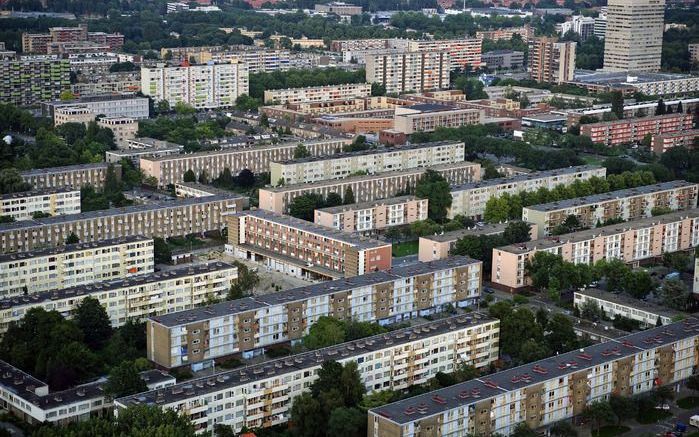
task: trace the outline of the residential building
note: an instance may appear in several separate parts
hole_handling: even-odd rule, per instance
[[[556,25],[557,32],[562,36],[566,35],[569,32],[573,32],[579,35],[582,42],[594,35],[595,31],[595,18],[578,15],[570,17],[567,21]]]
[[[163,145],[150,148],[133,148],[129,147],[134,139],[127,140],[127,148],[119,150],[109,150],[105,152],[105,160],[109,163],[120,163],[122,159],[128,159],[136,168],[140,168],[140,160],[142,157],[147,158],[156,158],[160,157],[180,154],[182,151],[184,146],[178,144],[162,141]]]
[[[605,71],[577,73],[571,83],[585,88],[594,93],[619,91],[630,98],[634,93],[639,92],[650,95],[667,96],[685,96],[699,90],[699,76],[686,74],[636,71],[625,71],[609,72]]]
[[[456,245],[457,241],[465,237],[476,237],[483,236],[502,235],[509,223],[488,224],[484,223],[478,223],[473,227],[447,232],[443,232],[437,235],[430,235],[419,238],[418,260],[422,262],[429,262],[447,258],[452,255],[452,252]],[[537,234],[536,225],[530,225],[530,238],[535,238]]]
[[[509,50],[495,50],[489,52],[483,53],[481,59],[485,66],[492,69],[521,69],[524,65],[524,52]]]
[[[333,40],[330,46],[331,50],[337,52],[350,52],[362,50],[383,50],[392,48],[392,39],[379,38],[381,39],[364,39],[342,40]]]
[[[583,115],[591,116],[599,119],[605,118],[605,114],[611,113],[611,103],[607,104],[594,105],[594,107],[563,110],[568,118],[568,127],[578,124]],[[623,105],[624,118],[646,117],[653,114],[657,107],[659,101],[642,101]],[[693,112],[699,105],[699,98],[687,98],[685,99],[664,99],[664,103],[666,108],[667,113],[674,112]],[[682,105],[682,111],[678,111],[678,107],[681,101]]]
[[[696,147],[697,142],[697,138],[699,138],[699,129],[691,129],[687,130],[683,130],[669,133],[653,135],[651,145],[652,152],[659,155],[674,147],[682,146],[688,149],[692,149]]]
[[[229,227],[227,252],[237,257],[262,262],[269,268],[299,277],[326,278],[352,277],[374,271],[391,269],[392,247],[391,243],[363,237],[358,234],[337,231],[303,220],[259,209],[240,212],[230,216],[228,223]]]
[[[500,247],[493,250],[491,282],[498,287],[510,290],[516,290],[531,286],[531,281],[526,272],[526,263],[539,251],[560,255],[564,261],[592,265],[601,260],[619,259],[629,264],[634,265],[654,259],[660,259],[664,253],[690,250],[699,245],[699,210],[686,210],[655,217],[645,218],[626,223],[617,224],[575,232],[559,236],[543,238],[529,242]]]
[[[136,119],[128,117],[102,117],[97,120],[98,126],[109,129],[113,132],[115,141],[117,148],[122,149],[127,148],[128,144],[128,141],[135,138],[138,130],[138,122]]]
[[[108,414],[113,408],[112,398],[106,394],[104,388],[107,378],[101,378],[94,382],[79,385],[73,388],[60,391],[49,391],[49,385],[4,361],[0,361],[0,401],[4,409],[21,420],[31,425],[41,426],[48,423],[59,426],[86,420],[93,416]],[[175,384],[175,378],[160,370],[150,370],[139,373],[149,390],[161,389]]]
[[[29,252],[0,255],[0,298],[15,297],[82,285],[154,272],[153,240],[142,236],[130,236],[125,238],[98,241],[93,243],[73,244]]]
[[[341,16],[346,15],[350,16],[355,15],[362,15],[362,7],[342,2],[331,2],[327,4],[315,4],[314,8],[316,12],[321,12],[323,13],[340,15]]]
[[[573,80],[574,75],[575,63],[576,42],[559,42],[556,38],[544,37],[539,37],[529,41],[528,69],[530,78],[539,82],[543,82],[559,84]]]
[[[470,124],[480,124],[484,117],[483,111],[476,109],[465,109],[435,104],[419,104],[410,106],[400,107],[395,109],[394,125],[393,129],[408,134],[412,134],[416,132],[431,132],[440,127],[457,127]]]
[[[97,283],[56,289],[24,296],[10,297],[0,300],[0,334],[5,333],[10,323],[20,321],[28,311],[34,308],[42,308],[47,311],[56,311],[66,318],[70,318],[76,309],[86,297],[96,298],[105,309],[113,327],[121,326],[129,320],[138,319],[181,311],[203,305],[211,299],[224,298],[237,278],[237,268],[228,264],[217,262],[213,263],[192,265],[120,279],[115,279]]]
[[[548,129],[560,132],[565,132],[567,129],[567,116],[551,112],[547,113],[542,113],[529,115],[521,118],[521,124],[523,127]]]
[[[121,398],[115,401],[117,416],[120,409],[135,405],[157,405],[164,409],[175,410],[191,419],[197,433],[210,432],[215,424],[231,426],[236,433],[245,428],[259,428],[285,424],[290,419],[293,400],[308,391],[316,379],[322,362],[332,360],[341,364],[358,363],[359,377],[367,393],[383,390],[404,390],[413,385],[425,383],[438,372],[452,372],[463,364],[471,365],[477,369],[486,369],[498,359],[499,321],[476,312],[398,330],[313,351],[248,366],[243,370],[236,369],[171,387]]]
[[[694,364],[698,357],[695,344],[699,337],[699,321],[693,317],[684,321],[632,334],[516,367],[371,409],[368,413],[368,437],[412,437],[425,435],[443,437],[467,434],[479,435],[512,434],[518,425],[524,424],[533,429],[547,428],[557,422],[580,415],[591,402],[607,400],[613,395],[627,397],[647,393],[660,385],[668,385],[672,390],[679,389],[679,384],[694,373]]]
[[[6,47],[5,42],[0,42],[0,60],[10,59],[14,59],[16,56],[16,51],[10,50],[9,51]]]
[[[103,32],[88,32],[87,25],[81,25],[77,27],[55,27],[49,28],[49,34],[38,34],[22,33],[22,52],[27,53],[45,54],[49,53],[48,46],[52,44],[63,43],[89,42],[104,45],[113,51],[117,51],[121,49],[124,43],[124,35],[117,33],[108,34]]]
[[[278,104],[290,104],[314,102],[322,102],[355,98],[371,97],[371,84],[367,83],[349,83],[345,84],[298,88],[293,88],[269,90],[264,90],[264,102]]]
[[[699,292],[699,257],[695,257],[695,264],[694,275],[693,288],[692,290],[695,295]]]
[[[604,70],[609,71],[643,71],[656,72],[660,70],[664,22],[664,16],[665,0],[609,0],[607,7],[607,24],[605,37]]]
[[[109,94],[134,93],[140,91],[140,72],[120,72],[118,73],[110,73],[94,75],[90,77],[90,82],[81,82],[70,84],[70,90],[75,96],[82,97]]]
[[[147,97],[141,97],[131,93],[124,93],[122,94],[116,94],[89,96],[71,100],[56,100],[41,102],[42,115],[48,117],[56,119],[56,109],[60,108],[64,109],[77,107],[80,108],[86,108],[92,112],[93,118],[98,115],[109,117],[127,117],[139,120],[149,118],[149,106]]]
[[[655,209],[663,209],[668,208],[673,211],[697,208],[697,196],[699,185],[683,181],[672,181],[594,195],[524,207],[522,213],[522,219],[537,224],[540,236],[547,236],[570,215],[577,217],[581,228],[592,228],[611,220],[622,220],[627,221],[650,217]]]
[[[193,182],[176,183],[174,187],[176,197],[181,198],[192,198],[205,197],[218,194],[230,194],[230,191],[217,188],[211,185],[207,185]],[[248,203],[248,199],[244,197],[242,203],[242,207],[238,209],[239,211],[249,206]]]
[[[606,34],[607,22],[607,7],[603,5],[600,9],[599,15],[594,19],[594,36],[600,40],[604,40]]]
[[[699,43],[688,44],[688,48],[690,55],[690,59],[693,63],[699,61]]]
[[[618,294],[596,289],[586,289],[574,292],[574,307],[580,310],[586,305],[594,305],[600,309],[606,317],[613,320],[618,317],[622,317],[639,323],[640,328],[643,329],[670,324],[674,321],[683,317],[679,312],[669,310],[662,306]]]
[[[448,214],[450,218],[460,214],[469,217],[481,218],[484,214],[487,201],[492,198],[501,196],[505,193],[512,194],[528,191],[535,191],[542,188],[552,189],[561,185],[567,186],[577,181],[584,181],[593,177],[604,178],[606,174],[606,168],[598,166],[586,165],[566,168],[521,174],[512,177],[498,178],[466,183],[452,186],[452,204]]]
[[[245,199],[241,196],[229,194],[186,199],[175,202],[170,201],[156,202],[140,205],[47,218],[28,220],[0,225],[0,253],[23,252],[62,245],[72,232],[82,242],[90,242],[136,235],[153,236],[164,238],[221,231],[225,226],[224,215],[241,210]]]
[[[113,168],[117,179],[121,179],[121,167],[119,164],[97,163],[92,164],[82,164],[69,166],[38,169],[34,169],[21,172],[22,178],[36,189],[64,188],[79,189],[86,185],[90,185],[99,190],[103,189],[107,174],[110,166]]]
[[[18,105],[33,105],[45,100],[58,99],[61,92],[70,89],[70,64],[68,60],[53,58],[20,58],[0,60],[0,102]]]
[[[520,27],[511,27],[486,31],[476,31],[476,38],[481,39],[487,39],[495,41],[500,40],[511,40],[513,36],[518,35],[525,43],[535,36],[534,28],[527,25]]]
[[[637,118],[624,119],[611,121],[586,124],[580,125],[580,134],[589,137],[593,143],[603,144],[607,146],[614,146],[642,141],[646,135],[655,135],[687,131],[692,130],[694,122],[692,114],[677,113]]]
[[[393,197],[409,188],[414,186],[427,170],[426,168],[418,168],[410,170],[394,171],[372,175],[348,177],[340,180],[332,180],[259,189],[259,208],[281,214],[287,212],[290,204],[296,197],[310,193],[318,194],[325,197],[332,192],[343,196],[348,188],[352,190],[356,202],[368,202]],[[451,184],[467,183],[480,180],[480,163],[462,162],[461,163],[440,165],[430,168],[440,174]]]
[[[416,198],[415,196],[400,196],[388,199],[323,208],[315,210],[314,222],[319,225],[345,232],[374,233],[378,231],[383,231],[391,227],[408,225],[416,221],[428,219],[428,200]]]
[[[95,114],[88,108],[84,106],[68,106],[64,107],[55,108],[54,115],[54,126],[58,127],[59,126],[66,123],[80,123],[86,125],[95,120]]]
[[[233,107],[238,97],[243,94],[248,94],[249,82],[247,65],[243,63],[210,63],[203,65],[187,65],[170,68],[163,63],[153,67],[142,66],[141,71],[141,91],[157,101],[167,100],[173,106],[181,102],[192,106],[197,109]]]
[[[387,52],[380,54],[373,54],[366,57],[366,78],[368,83],[378,83],[384,86],[387,93],[402,93],[410,91],[420,92],[448,88],[450,81],[451,58],[448,52]]]
[[[306,141],[300,140],[281,143],[223,150],[153,157],[141,156],[140,161],[140,167],[146,177],[154,177],[158,182],[158,186],[163,187],[183,181],[184,175],[188,170],[192,170],[197,176],[204,171],[211,178],[217,178],[227,167],[234,176],[245,168],[255,173],[269,172],[271,168],[271,162],[288,160],[293,158],[295,149],[302,143],[312,156],[332,155],[341,151],[344,146],[350,144],[352,140],[345,138],[331,138],[327,139]]]
[[[330,179],[343,179],[352,175],[361,174],[372,174],[390,171],[397,171],[443,164],[450,164],[465,161],[464,142],[448,141],[407,145],[399,148],[381,148],[355,152],[341,153],[328,156],[316,156],[279,162],[270,163],[270,180],[278,185],[280,181],[286,184],[310,183]]]
[[[408,40],[408,50],[412,52],[418,52],[422,53],[429,52],[448,52],[452,70],[460,69],[464,70],[481,68],[481,50],[482,40],[477,38],[465,38],[463,39],[439,40],[438,39],[430,40]]]
[[[49,214],[52,216],[57,216],[80,213],[81,209],[81,194],[79,190],[75,190],[64,188],[54,188],[4,194],[0,195],[0,216],[5,217],[10,217],[17,221],[28,220],[32,219],[35,213]]]
[[[169,368],[204,362],[237,354],[246,358],[263,353],[267,347],[286,342],[298,343],[320,317],[331,317],[341,320],[375,322],[385,325],[433,314],[442,310],[448,305],[464,307],[476,303],[480,296],[482,262],[463,257],[452,257],[447,260],[396,267],[392,269],[339,280],[311,284],[298,288],[225,302],[191,310],[150,318],[146,326],[148,358],[162,367]]]

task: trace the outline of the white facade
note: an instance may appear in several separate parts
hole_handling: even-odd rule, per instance
[[[56,189],[54,190],[46,190],[21,192],[3,195],[0,198],[0,216],[7,217],[12,217],[15,221],[31,220],[34,213],[44,213],[53,216],[57,216],[71,214],[76,214],[81,212],[81,195],[79,190]]]

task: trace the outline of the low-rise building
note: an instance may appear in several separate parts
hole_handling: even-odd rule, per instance
[[[427,316],[443,310],[448,305],[465,307],[475,304],[480,296],[482,262],[464,257],[454,257],[440,261],[395,267],[388,271],[374,272],[359,276],[314,284],[279,292],[229,301],[181,312],[151,318],[146,322],[148,358],[159,365],[168,368],[200,363],[240,353],[246,358],[263,353],[266,348],[279,343],[300,341],[314,323],[321,317],[331,317],[341,320],[376,322],[382,325],[391,324],[421,316]]]
[[[237,267],[220,262],[175,268],[165,271],[85,285],[64,288],[22,296],[11,297],[0,300],[0,334],[5,333],[10,323],[20,321],[28,311],[34,308],[41,308],[47,311],[57,311],[63,316],[69,318],[84,299],[90,297],[97,299],[105,309],[112,325],[116,327],[123,325],[128,320],[160,315],[190,309],[204,304],[211,299],[225,298],[237,276]]]
[[[16,221],[29,220],[33,218],[34,214],[41,213],[53,216],[58,216],[72,214],[76,214],[81,212],[81,194],[79,190],[75,190],[63,188],[46,189],[6,194],[0,195],[0,216],[5,217],[10,217]]]
[[[66,107],[59,107],[54,110],[54,126],[58,127],[59,126],[66,123],[81,123],[86,125],[90,122],[95,120],[95,115],[87,106],[68,106]]]
[[[522,174],[511,177],[498,178],[452,186],[452,203],[448,215],[451,219],[457,215],[480,218],[484,214],[487,201],[494,197],[501,197],[504,193],[513,194],[528,191],[535,191],[542,188],[552,189],[560,185],[569,185],[578,180],[583,181],[595,177],[604,178],[606,174],[606,168],[598,166],[585,165],[573,167]]]
[[[653,135],[651,145],[652,152],[659,155],[674,147],[682,146],[688,149],[692,149],[696,147],[696,141],[699,136],[699,129],[690,129],[688,130],[684,130],[668,133]]]
[[[534,37],[534,28],[528,25],[520,27],[510,27],[487,31],[476,31],[476,38],[483,39],[487,39],[495,41],[503,39],[506,40],[511,40],[513,36],[518,35],[525,42]]]
[[[166,201],[62,216],[28,220],[0,225],[0,253],[24,252],[42,248],[61,246],[71,234],[75,234],[82,243],[138,235],[167,238],[173,236],[219,232],[225,228],[225,215],[241,210],[245,201],[242,196],[227,194],[185,199],[176,202]]]
[[[319,181],[312,183],[289,185],[278,187],[259,189],[259,208],[281,214],[287,212],[290,204],[296,197],[306,194],[314,193],[326,197],[331,193],[335,193],[343,197],[348,189],[352,190],[356,202],[369,202],[392,197],[416,185],[418,181],[426,172],[428,168],[418,168],[402,171],[391,171],[374,175],[360,176],[353,176],[338,180]],[[464,161],[459,163],[439,165],[430,168],[443,176],[451,184],[461,184],[480,180],[481,164]]]
[[[99,163],[93,164],[83,164],[60,167],[55,167],[39,169],[35,169],[21,172],[21,176],[25,182],[29,183],[36,189],[64,188],[79,189],[86,185],[91,185],[97,190],[103,189],[107,174],[111,165],[118,180],[121,179],[121,167],[119,164]]]
[[[125,238],[98,241],[93,243],[71,244],[59,247],[28,252],[0,255],[0,298],[20,296],[83,285],[153,272],[154,266],[153,240],[142,236],[130,236]]]
[[[619,71],[613,72],[609,71],[591,72],[577,71],[575,77],[569,81],[578,86],[584,87],[593,93],[620,91],[630,96],[636,92],[640,92],[649,95],[665,96],[670,95],[687,95],[699,90],[699,76],[673,73],[638,71]]]
[[[695,363],[699,357],[695,345],[699,338],[699,320],[691,318],[684,321],[636,333],[570,352],[547,357],[547,358],[371,409],[368,413],[368,437],[411,437],[425,435],[443,437],[466,434],[481,435],[512,434],[517,426],[524,424],[533,429],[544,428],[579,415],[593,402],[607,400],[613,395],[628,397],[646,393],[663,384],[678,390],[681,382],[693,375]]]
[[[138,122],[136,119],[128,117],[102,117],[97,120],[98,126],[109,129],[113,132],[116,145],[120,150],[128,147],[128,141],[135,138],[138,130]]]
[[[431,132],[440,127],[450,128],[473,124],[480,124],[484,117],[483,112],[477,109],[471,109],[457,108],[444,105],[432,104],[419,104],[415,105],[396,108],[393,129],[406,134],[412,134],[418,132]]]
[[[347,84],[331,85],[300,88],[293,88],[269,90],[264,90],[264,103],[285,104],[316,102],[321,102],[356,98],[371,97],[371,84],[367,83],[349,83]]]
[[[355,233],[335,231],[307,221],[258,209],[234,214],[229,217],[228,245],[226,251],[237,257],[262,262],[269,268],[289,274],[302,277],[332,278],[357,276],[373,271],[390,269],[392,260],[392,243],[367,238]]]
[[[575,216],[581,228],[592,228],[611,220],[620,220],[627,221],[651,217],[655,209],[659,208],[674,211],[696,208],[699,185],[683,181],[673,181],[621,190],[584,197],[570,199],[525,207],[522,211],[522,220],[537,224],[540,237],[550,235],[555,228],[560,225],[570,216]]]
[[[610,319],[621,317],[637,322],[642,329],[671,324],[677,318],[683,318],[680,313],[668,310],[661,306],[622,295],[609,292],[597,289],[587,289],[574,292],[574,307],[581,311],[585,305],[595,305]]]
[[[561,132],[565,132],[567,129],[567,117],[568,116],[554,113],[542,113],[538,114],[534,114],[527,116],[521,118],[521,126],[523,127],[547,129]]]
[[[528,242],[515,244],[494,249],[492,256],[492,270],[491,281],[498,287],[509,290],[522,289],[531,285],[531,280],[527,274],[526,265],[539,250],[561,256],[564,261],[580,264],[592,265],[601,260],[619,259],[626,263],[633,265],[659,258],[665,253],[690,250],[699,245],[699,210],[687,210],[638,220],[570,233],[561,236],[542,238]]]
[[[314,220],[316,224],[346,232],[372,233],[385,230],[391,227],[408,225],[416,221],[428,219],[428,199],[420,199],[414,196],[400,196],[388,199],[316,209]]]
[[[509,50],[496,50],[484,53],[481,56],[482,61],[488,68],[495,69],[521,69],[524,65],[524,52]]]
[[[329,14],[344,15],[352,16],[353,15],[362,15],[362,6],[358,6],[341,2],[331,2],[327,4],[315,4],[314,8],[316,12],[320,12]]]
[[[323,362],[334,360],[342,365],[357,363],[361,382],[368,393],[384,390],[404,390],[413,385],[425,383],[438,372],[454,372],[460,365],[467,364],[479,370],[486,369],[497,360],[499,348],[499,321],[476,312],[467,315],[452,317],[330,347],[248,366],[244,370],[237,369],[166,388],[121,398],[115,401],[117,416],[121,409],[136,405],[157,405],[161,408],[177,411],[191,419],[196,431],[202,433],[212,431],[214,424],[230,425],[236,433],[245,428],[259,428],[285,424],[290,418],[293,401],[310,389]]]
[[[98,115],[109,117],[127,117],[139,120],[149,118],[149,102],[147,97],[138,96],[132,93],[124,93],[122,94],[115,94],[87,96],[71,100],[60,100],[46,101],[41,103],[42,115],[48,117],[55,119],[56,115],[56,109],[61,108],[65,110],[72,107],[85,108],[92,112],[93,118]]]
[[[580,126],[580,134],[589,137],[593,143],[597,143],[612,146],[642,141],[646,135],[654,135],[679,132],[693,129],[693,114],[675,113],[669,114],[639,118],[635,118],[596,123],[584,124]]]
[[[270,175],[272,183],[294,184],[309,183],[332,179],[343,179],[349,176],[359,174],[372,174],[390,171],[397,171],[415,168],[456,163],[464,161],[465,154],[464,143],[455,141],[440,141],[442,142],[423,143],[408,145],[398,148],[388,148],[370,149],[363,151],[336,154],[329,156],[316,156],[279,162],[271,162],[270,167]]]

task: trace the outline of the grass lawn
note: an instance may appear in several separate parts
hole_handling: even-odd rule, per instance
[[[607,158],[599,155],[585,154],[581,154],[580,157],[584,160],[586,164],[591,165],[599,165]]]
[[[639,412],[639,413],[636,419],[639,423],[644,424],[650,424],[672,417],[672,413],[668,411],[656,409],[645,411]]]
[[[690,396],[677,400],[677,402],[676,402],[679,407],[683,409],[691,409],[699,407],[699,397],[695,396]]]
[[[592,431],[592,437],[612,437],[617,436],[630,431],[630,428],[626,426],[608,425],[606,426],[602,426],[599,431]]]
[[[392,253],[393,257],[400,257],[417,254],[419,249],[419,243],[416,239],[415,241],[410,241],[398,243],[393,244]]]
[[[166,240],[168,244],[173,250],[182,249],[190,249],[190,247],[193,249],[201,247],[205,245],[204,241],[196,237],[191,236],[189,237],[171,237]]]

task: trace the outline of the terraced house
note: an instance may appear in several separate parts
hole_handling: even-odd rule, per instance
[[[392,257],[392,243],[372,239],[355,234],[329,229],[307,221],[262,210],[251,210],[231,215],[229,219],[228,245],[226,251],[237,257],[262,262],[269,268],[296,276],[318,278],[334,278],[356,276],[373,271],[390,269]]]
[[[130,319],[136,319],[189,309],[203,304],[212,298],[224,298],[237,276],[237,267],[218,262],[193,266],[187,266],[166,271],[103,282],[60,289],[23,296],[17,296],[0,300],[0,334],[5,333],[10,323],[20,321],[28,311],[34,308],[42,308],[47,311],[56,311],[65,317],[70,317],[80,303],[88,296],[97,299],[105,308],[113,327],[120,326]]]
[[[274,426],[288,422],[294,398],[306,392],[317,378],[317,373],[323,361],[332,360],[342,364],[357,363],[361,380],[368,393],[380,390],[403,390],[413,385],[425,383],[438,372],[452,372],[463,363],[483,370],[497,360],[499,347],[499,321],[476,312],[466,315],[452,317],[330,347],[261,363],[203,378],[122,398],[115,400],[115,414],[132,405],[154,405],[164,409],[172,409],[190,418],[198,433],[212,430],[215,424],[231,425],[237,433],[244,427],[253,428]]]
[[[324,282],[265,295],[245,298],[150,318],[147,322],[147,357],[162,367],[169,368],[205,362],[236,354],[248,357],[263,353],[265,348],[279,343],[299,341],[320,317],[327,316],[343,320],[370,321],[385,325],[442,311],[449,305],[465,307],[476,303],[480,296],[482,262],[458,256],[431,263],[421,263],[339,280]]]
[[[475,379],[369,410],[368,419],[368,437],[416,437],[420,436],[455,437],[467,434],[476,435],[511,434],[517,425],[524,424],[534,429],[549,427],[556,422],[580,415],[589,403],[616,395],[627,397],[648,392],[660,385],[675,386],[693,374],[699,354],[696,345],[699,340],[699,319],[691,318],[684,321],[640,332]]]
[[[654,211],[667,209],[673,211],[696,208],[699,185],[683,181],[672,181],[595,195],[524,207],[522,211],[522,220],[537,224],[539,237],[550,235],[553,230],[570,216],[576,216],[581,228],[591,228],[612,220],[619,220],[627,221],[651,217]]]
[[[398,148],[393,147],[389,148],[371,149],[364,151],[336,154],[331,156],[318,156],[270,163],[271,179],[272,183],[282,182],[288,184],[310,183],[330,179],[342,179],[354,174],[369,174],[456,163],[464,161],[465,151],[463,142],[447,141],[427,143],[409,145]]]
[[[690,250],[699,245],[699,209],[686,210],[660,216],[641,219],[626,223],[612,225],[501,247],[493,249],[492,258],[492,272],[491,281],[498,287],[510,290],[517,290],[531,285],[531,281],[526,272],[526,264],[539,250],[561,256],[564,261],[591,265],[601,260],[619,259],[634,266],[649,260],[660,258],[665,253]]]

